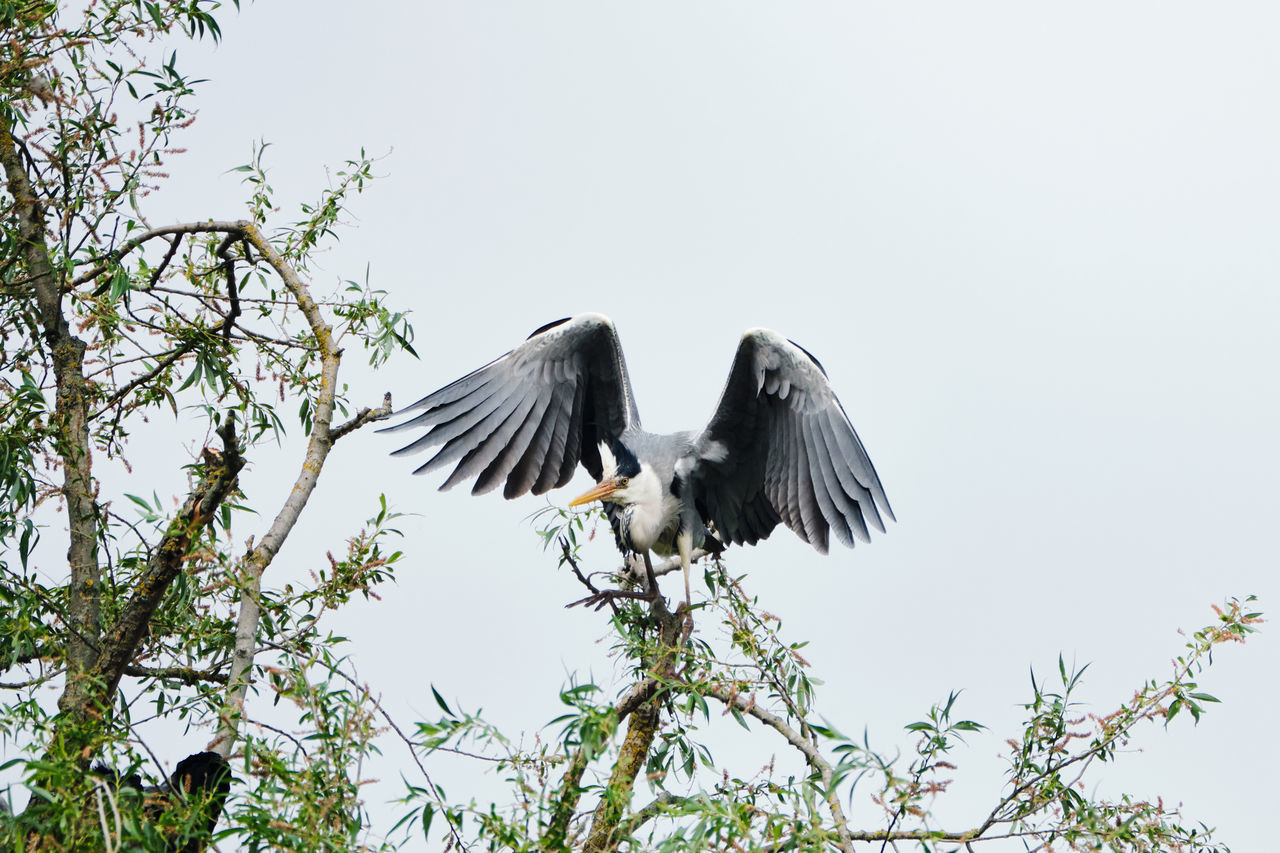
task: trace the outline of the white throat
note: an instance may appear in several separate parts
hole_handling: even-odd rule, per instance
[[[621,501],[630,520],[630,537],[636,551],[653,550],[663,554],[670,553],[672,537],[678,524],[680,506],[678,500],[663,488],[660,479],[648,464],[642,462],[640,473],[631,479]]]
[[[673,553],[673,540],[679,522],[680,504],[678,499],[669,492],[651,466],[642,462],[638,474],[630,478],[627,487],[615,493],[609,501],[623,507],[627,522],[628,535],[632,546],[638,552],[653,550],[664,556]],[[617,460],[607,444],[602,442],[600,448],[602,467],[602,480],[617,476]]]

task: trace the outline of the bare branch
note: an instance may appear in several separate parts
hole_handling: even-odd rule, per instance
[[[161,262],[152,273],[149,279],[148,285],[148,289],[155,286],[166,269],[172,261],[182,241],[182,235],[179,234],[171,241],[168,249]]]
[[[251,677],[257,629],[261,616],[260,592],[262,575],[285,541],[311,496],[334,440],[331,424],[334,409],[341,350],[337,347],[332,333],[305,283],[252,222],[239,220],[234,226],[242,238],[272,267],[296,301],[317,343],[321,357],[321,372],[318,392],[313,409],[311,433],[300,472],[290,493],[266,534],[242,560],[243,573],[241,599],[233,651],[229,692],[218,731],[210,748],[225,757],[229,755],[235,739]]]
[[[46,673],[21,682],[0,682],[0,689],[15,690],[28,688],[42,684],[61,674],[65,669],[58,667]]]
[[[177,681],[190,685],[205,682],[210,683],[225,684],[228,679],[226,674],[214,671],[200,670],[189,667],[170,667],[152,668],[135,665],[129,665],[124,668],[124,675],[139,678],[146,678],[170,681]]]
[[[634,578],[645,578],[645,571],[642,559],[633,554],[626,556],[623,572],[626,576]],[[655,576],[662,576],[683,569],[679,557],[674,557],[664,561],[653,568]],[[710,555],[714,552],[701,548],[694,548],[690,556],[691,562],[695,562],[705,556]]]
[[[238,235],[229,234],[218,247],[216,255],[223,259],[223,267],[230,304],[221,326],[221,331],[224,339],[229,339],[234,324],[241,311],[235,274],[235,260],[229,251],[231,246]]]
[[[159,227],[139,234],[112,250],[90,269],[71,280],[67,289],[72,289],[99,277],[124,257],[151,240],[167,236],[202,233],[234,233],[238,235],[243,232],[243,226],[251,224],[243,221],[211,221],[206,222],[182,223]]]
[[[621,824],[619,833],[621,837],[626,837],[632,834],[648,821],[674,808],[689,803],[695,802],[693,798],[677,796],[668,792],[663,792],[654,800],[642,808]]]
[[[335,441],[371,422],[388,418],[392,412],[392,396],[388,391],[384,396],[382,405],[376,409],[364,408],[359,411],[356,416],[347,422],[331,430],[330,435],[331,441]]]

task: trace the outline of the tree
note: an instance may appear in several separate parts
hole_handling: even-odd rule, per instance
[[[336,442],[390,411],[391,402],[349,398],[339,376],[344,351],[358,346],[376,363],[412,349],[412,329],[379,292],[352,282],[320,298],[308,274],[316,251],[334,239],[346,205],[372,176],[363,151],[295,221],[281,225],[259,146],[242,171],[249,194],[247,218],[152,224],[143,210],[192,115],[195,85],[177,65],[175,41],[220,37],[214,0],[100,0],[77,12],[49,3],[0,3],[7,35],[0,50],[0,155],[5,187],[2,234],[4,400],[0,407],[1,662],[0,732],[22,750],[5,767],[21,774],[1,836],[11,849],[203,849],[214,821],[223,848],[318,850],[391,847],[374,839],[359,791],[361,761],[385,741],[402,741],[412,767],[394,834],[423,835],[452,849],[854,849],[861,843],[950,850],[1002,839],[1094,849],[1213,849],[1212,839],[1160,805],[1132,796],[1109,802],[1084,794],[1085,774],[1111,757],[1141,723],[1198,715],[1213,698],[1194,683],[1215,645],[1245,638],[1259,618],[1245,602],[1232,601],[1191,642],[1169,678],[1150,681],[1112,715],[1091,718],[1073,710],[1083,674],[1060,664],[1055,678],[1033,682],[1025,729],[1011,741],[1006,789],[987,814],[961,828],[938,828],[930,809],[949,784],[948,750],[979,723],[958,718],[954,693],[907,727],[920,738],[914,756],[891,758],[822,718],[802,651],[719,557],[705,559],[708,598],[689,611],[635,602],[600,612],[624,672],[619,685],[572,683],[559,692],[566,709],[530,747],[438,696],[441,717],[408,725],[390,717],[352,673],[325,619],[356,596],[368,596],[393,575],[396,514],[382,502],[307,587],[272,586],[266,571],[310,501]],[[157,778],[123,684],[164,719],[189,722],[205,733],[190,758],[209,750],[238,774],[229,799],[173,796],[200,787],[182,763],[165,785],[144,785],[141,773]],[[109,471],[181,431],[199,445],[186,468],[189,486],[175,501],[111,490]],[[297,410],[299,472],[287,500],[272,508],[241,493],[238,476],[247,460],[291,451],[285,409]],[[701,733],[730,719],[793,758],[748,777],[716,762]],[[433,778],[432,760],[448,751],[493,766],[512,784],[508,803],[453,798]],[[598,588],[577,546],[587,518],[557,514],[543,536],[593,595]],[[855,794],[872,796],[884,818],[866,830],[852,826],[843,809]],[[284,717],[260,718],[269,700],[286,700]],[[61,685],[55,708],[40,700],[47,684]],[[66,557],[50,556],[66,527]]]
[[[314,729],[364,723],[335,697],[314,693],[306,675],[313,658],[326,659],[320,617],[381,580],[394,556],[381,550],[390,515],[383,508],[311,590],[264,591],[260,581],[312,494],[328,455],[339,439],[390,409],[388,399],[337,424],[348,405],[338,376],[343,345],[358,341],[376,362],[409,345],[409,326],[381,302],[382,295],[353,284],[332,298],[316,300],[304,278],[311,253],[332,234],[346,200],[369,180],[369,160],[356,159],[296,224],[268,233],[272,192],[257,161],[242,168],[252,191],[248,219],[150,226],[140,207],[162,173],[176,133],[191,121],[192,84],[177,67],[176,54],[150,59],[172,37],[219,37],[215,1],[148,3],[112,0],[75,12],[45,2],[0,5],[7,34],[0,68],[7,97],[0,120],[0,154],[7,191],[4,214],[4,499],[0,522],[7,546],[1,655],[6,669],[26,668],[27,678],[6,685],[5,734],[27,743],[38,759],[23,759],[33,804],[6,829],[38,847],[100,849],[103,834],[156,845],[199,817],[143,822],[111,806],[114,824],[99,822],[104,792],[86,770],[95,756],[134,772],[140,763],[130,744],[130,708],[117,700],[122,679],[139,680],[159,714],[217,723],[212,749],[224,758],[237,748],[258,780],[259,800],[241,814],[242,825],[275,822],[299,787],[321,782],[330,799],[322,804],[308,793],[299,815],[316,837],[345,836],[360,823],[346,764],[359,755],[359,736],[332,754],[334,765],[283,761],[275,749],[242,731],[242,711],[252,673],[263,674],[258,638],[268,635],[281,660],[267,678],[284,696],[296,690],[331,705],[306,708]],[[215,441],[186,466],[191,486],[175,512],[157,498],[103,495],[95,466],[127,463],[133,444],[166,412],[195,415],[196,431]],[[231,533],[241,511],[236,478],[248,455],[271,446],[286,431],[271,394],[292,398],[307,440],[295,486],[269,526],[242,555],[233,555]],[[69,539],[65,582],[46,586],[31,559],[42,533],[38,513],[53,500],[64,510]],[[58,677],[64,684],[55,709],[41,707],[35,688]],[[282,830],[257,830],[254,843],[276,843]]]

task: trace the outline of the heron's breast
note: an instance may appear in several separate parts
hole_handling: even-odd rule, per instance
[[[649,549],[662,556],[668,556],[674,553],[676,535],[679,529],[680,513],[680,504],[674,497],[668,495],[655,505],[634,504],[626,508],[622,516],[622,539],[629,548],[639,553]]]

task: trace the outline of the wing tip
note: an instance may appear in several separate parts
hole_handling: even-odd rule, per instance
[[[573,322],[591,323],[595,323],[611,327],[613,326],[612,320],[606,315],[596,312],[583,312],[571,318]]]

